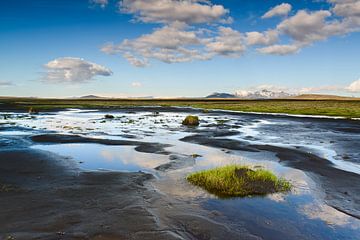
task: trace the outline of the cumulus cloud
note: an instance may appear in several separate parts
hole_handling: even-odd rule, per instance
[[[257,49],[257,51],[263,54],[284,55],[293,54],[298,52],[299,51],[301,46],[299,45],[271,45],[271,46],[260,48]]]
[[[350,92],[360,92],[360,79],[358,80],[357,80],[353,82],[348,86],[345,89]]]
[[[332,36],[343,35],[351,32],[360,31],[360,1],[356,0],[329,0],[327,1],[333,5],[329,10],[321,10],[309,12],[305,10],[300,10],[294,15],[287,18],[280,22],[274,30],[278,31],[280,35],[287,35],[293,42],[285,45],[277,44],[264,48],[258,49],[258,51],[263,53],[283,55],[296,53],[302,48],[310,45],[315,42],[325,40]]]
[[[115,54],[120,53],[133,65],[140,67],[148,65],[149,59],[156,59],[163,62],[168,63],[187,62],[196,59],[207,59],[208,57],[202,52],[195,47],[202,45],[201,44],[201,40],[195,31],[186,31],[186,24],[178,23],[179,22],[160,28],[149,34],[145,34],[136,39],[131,40],[126,39],[119,44],[108,44],[103,47],[102,51],[109,54]]]
[[[289,15],[287,14],[291,11],[292,7],[290,4],[286,3],[282,3],[282,4],[276,6],[271,9],[261,17],[264,19],[266,18],[270,18],[276,16],[282,16]]]
[[[214,5],[209,2],[211,1],[203,0],[134,0],[122,0],[119,5],[120,7],[120,11],[125,13],[134,14],[136,19],[145,22],[150,22],[169,23],[178,21],[188,23],[206,23],[223,20],[229,11],[221,5]]]
[[[241,33],[232,29],[228,27],[219,27],[219,35],[214,38],[214,40],[206,44],[206,46],[209,51],[210,55],[219,55],[237,57],[241,55],[245,50],[246,48],[245,44],[243,44],[243,39],[244,39]]]
[[[332,15],[330,11],[322,10],[314,12],[308,12],[304,10],[299,10],[297,14],[285,20],[278,25],[277,28],[279,31],[289,36],[296,41],[305,44],[309,44],[315,41],[323,40],[333,35],[341,34],[345,33],[346,30],[342,28],[341,23],[335,20],[330,22],[325,20]]]
[[[108,4],[108,0],[89,0],[92,5],[98,5],[102,8],[105,8]]]
[[[51,61],[44,65],[44,66],[47,71],[45,75],[43,80],[50,83],[82,83],[91,80],[96,76],[108,76],[112,75],[112,71],[106,67],[90,62],[83,60],[85,59],[70,57],[66,57],[62,58],[58,58]]]
[[[268,30],[263,33],[254,31],[255,32],[247,32],[246,35],[246,41],[248,45],[268,45],[276,43],[278,40],[278,36],[279,34],[277,30]]]
[[[118,44],[109,43],[103,46],[101,50],[109,54],[120,54],[131,64],[138,67],[146,67],[154,59],[167,63],[189,62],[195,60],[209,60],[216,56],[239,57],[245,52],[248,46],[257,46],[256,51],[263,54],[285,55],[298,53],[303,48],[309,46],[315,42],[325,40],[332,36],[341,35],[360,30],[360,0],[326,0],[331,4],[329,9],[316,11],[300,10],[291,15],[292,6],[286,2],[272,8],[261,17],[268,18],[276,16],[284,16],[274,29],[269,29],[263,32],[251,31],[243,34],[229,27],[218,25],[230,21],[229,11],[221,5],[212,4],[210,0],[120,0],[119,7],[121,12],[134,15],[134,19],[147,23],[161,23],[162,25],[151,32],[134,39],[126,39]],[[107,4],[105,0],[92,0],[100,3]]]
[[[213,36],[204,36],[203,32],[191,30],[188,25],[180,22],[176,22],[157,29],[153,33],[143,35],[138,38],[132,40],[126,39],[119,44],[107,44],[103,46],[102,51],[108,54],[120,54],[133,65],[139,67],[143,67],[148,65],[150,59],[155,59],[167,63],[189,62],[195,60],[208,60],[217,55],[228,56],[239,56],[245,50],[245,46],[242,42],[243,37],[239,32],[227,27],[219,27],[217,33]]]
[[[340,16],[347,17],[360,17],[360,1],[356,0],[329,0],[330,3],[334,3],[335,4],[332,10],[333,10],[334,13]]]

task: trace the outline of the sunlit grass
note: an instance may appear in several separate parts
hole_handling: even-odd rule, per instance
[[[234,165],[229,165],[229,166],[214,168],[216,169],[206,170],[194,173],[187,176],[187,180],[191,183],[195,185],[203,188],[209,192],[221,197],[245,196],[256,195],[264,195],[270,193],[289,191],[291,188],[291,184],[287,181],[285,179],[279,178],[269,171],[261,169],[253,170],[246,166]]]
[[[360,118],[360,100],[288,100],[284,99],[280,100],[229,100],[191,99],[186,100],[180,99],[151,99],[147,100],[121,99],[82,100],[76,99],[44,99],[24,98],[22,99],[16,98],[1,99],[1,108],[6,109],[21,109],[28,111],[31,107],[39,112],[44,111],[68,108],[97,109],[108,109],[125,107],[146,106],[162,106],[166,107],[173,106],[201,108],[207,113],[207,109],[215,109],[250,112],[281,113],[293,114],[312,115],[341,116],[351,118]]]

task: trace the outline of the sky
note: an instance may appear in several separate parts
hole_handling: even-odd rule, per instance
[[[302,94],[313,93],[360,96],[360,0],[299,0],[286,1],[264,0],[80,0],[48,1],[44,0],[13,0],[0,2],[0,96],[66,97],[81,96],[91,94],[112,97],[202,97],[214,92],[241,93],[264,89]]]

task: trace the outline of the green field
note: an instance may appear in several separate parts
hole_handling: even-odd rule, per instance
[[[339,116],[349,118],[360,118],[360,100],[316,100],[290,99],[268,100],[247,100],[221,99],[49,99],[27,98],[0,98],[0,110],[22,110],[27,111],[31,107],[38,111],[47,111],[68,108],[102,108],[107,109],[137,106],[175,106],[192,107],[206,109],[215,109],[250,112],[279,113],[310,115]]]

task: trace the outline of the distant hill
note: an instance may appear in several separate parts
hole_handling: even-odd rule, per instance
[[[296,96],[290,98],[294,99],[298,99],[311,100],[360,100],[360,98],[351,97],[341,96],[334,95],[318,94],[303,94]]]
[[[220,93],[216,92],[211,94],[207,96],[205,97],[207,98],[237,98],[237,96],[233,94],[225,93]]]
[[[94,95],[88,95],[84,96],[81,96],[80,99],[101,99],[105,97],[102,97]]]

